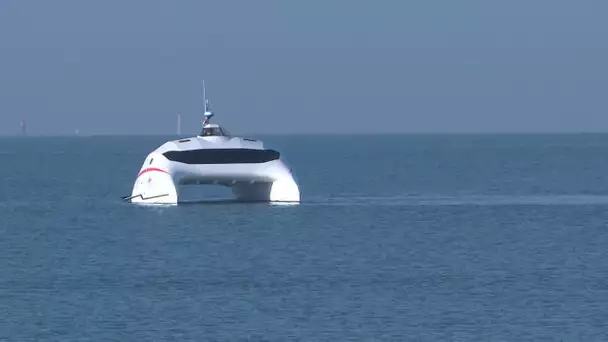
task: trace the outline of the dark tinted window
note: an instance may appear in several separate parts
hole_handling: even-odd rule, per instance
[[[207,127],[203,129],[201,133],[201,136],[229,136],[229,135],[226,131],[219,127]]]
[[[164,153],[164,155],[168,160],[189,164],[225,164],[248,163],[262,163],[274,160],[279,159],[280,155],[278,151],[270,150],[242,149],[202,149],[198,150],[178,151],[169,151]]]

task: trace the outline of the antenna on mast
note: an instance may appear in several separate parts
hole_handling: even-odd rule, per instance
[[[203,122],[204,125],[209,123],[209,121],[214,115],[210,108],[209,103],[209,102],[206,97],[206,91],[205,82],[203,79],[203,91],[204,111],[204,116],[205,118]]]
[[[202,83],[203,91],[203,98],[204,112],[207,112],[207,108],[206,91],[205,82],[203,79]]]

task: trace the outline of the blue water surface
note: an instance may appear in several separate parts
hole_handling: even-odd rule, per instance
[[[0,137],[0,341],[238,341],[370,341],[607,341],[608,333],[608,135],[413,135],[307,136],[262,136],[267,146],[280,150],[294,169],[302,190],[302,204],[289,206],[219,200],[213,188],[202,192],[210,200],[173,207],[143,207],[121,202],[121,196],[128,195],[146,154],[171,137]]]

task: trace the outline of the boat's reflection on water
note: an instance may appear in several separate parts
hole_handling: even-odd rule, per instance
[[[235,199],[229,198],[231,199],[205,199],[184,201],[180,201],[177,205],[240,205],[249,205],[253,204],[260,205],[285,206],[296,205],[300,202],[272,202],[261,200],[241,200]]]
[[[277,202],[261,201],[249,200],[249,201],[230,198],[224,199],[201,199],[193,200],[181,201],[176,204],[165,204],[143,203],[137,203],[136,205],[144,207],[176,207],[180,206],[203,205],[254,205],[277,206],[295,206],[300,204],[300,202]]]

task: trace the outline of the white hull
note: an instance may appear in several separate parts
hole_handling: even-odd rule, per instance
[[[222,139],[209,139],[197,137],[167,143],[148,155],[140,170],[133,187],[131,196],[126,199],[133,203],[152,204],[178,204],[180,200],[180,186],[195,184],[213,184],[230,187],[236,199],[246,201],[291,202],[300,202],[300,191],[290,169],[278,158],[257,163],[250,160],[242,163],[234,160],[230,163],[217,163],[217,158],[225,158],[230,152],[234,154],[252,153],[258,155],[272,150],[263,150],[261,142],[254,142],[250,140],[238,138]],[[190,157],[198,152],[206,153],[210,150],[215,153],[216,163],[197,163],[191,160],[183,161],[176,161],[172,156],[181,153],[177,158],[194,158]],[[167,155],[174,159],[170,160]]]

